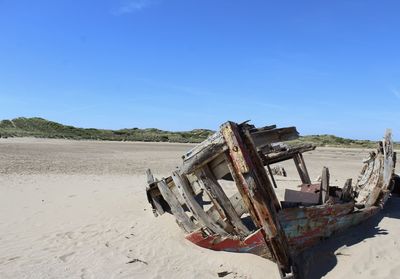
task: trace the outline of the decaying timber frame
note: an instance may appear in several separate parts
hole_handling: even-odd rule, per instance
[[[148,182],[147,196],[156,216],[167,212],[174,215],[178,224],[187,234],[186,238],[197,245],[208,249],[252,253],[276,262],[282,278],[296,278],[295,256],[336,232],[357,224],[378,212],[383,206],[390,194],[396,159],[389,129],[375,152],[371,152],[363,167],[357,183],[353,186],[350,178],[342,188],[329,185],[329,169],[323,169],[320,183],[312,184],[304,160],[302,153],[316,149],[314,145],[303,145],[289,147],[281,142],[298,138],[298,133],[295,127],[277,129],[275,125],[261,128],[257,128],[245,122],[241,124],[227,122],[222,125],[219,131],[184,155],[182,165],[168,177],[160,180],[154,178],[150,170],[147,171]],[[290,159],[294,161],[302,183],[300,191],[286,189],[284,201],[279,201],[273,189],[277,187],[270,165]],[[226,187],[221,183],[225,180],[235,181],[236,194],[229,196]]]

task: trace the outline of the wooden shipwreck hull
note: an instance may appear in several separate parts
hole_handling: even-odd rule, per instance
[[[375,152],[371,152],[369,157],[365,162],[358,180],[353,186],[350,178],[342,188],[330,186],[328,168],[323,169],[320,183],[312,184],[303,158],[302,153],[315,149],[314,145],[305,145],[289,147],[281,142],[298,138],[298,133],[295,127],[277,129],[275,125],[257,128],[247,123],[240,124],[228,122],[222,125],[219,131],[184,155],[182,165],[168,177],[159,180],[154,178],[150,170],[147,171],[148,181],[147,196],[156,216],[167,212],[174,215],[178,224],[187,234],[186,238],[197,245],[209,249],[236,252],[252,253],[276,262],[283,278],[296,278],[295,258],[297,254],[335,233],[357,224],[377,213],[383,206],[390,194],[396,159],[389,129]],[[302,183],[300,191],[286,189],[284,200],[279,201],[275,193],[276,184],[270,165],[286,160],[294,160]],[[224,181],[232,181],[233,188],[226,185]]]

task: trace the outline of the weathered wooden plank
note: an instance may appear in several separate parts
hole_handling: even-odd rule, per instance
[[[266,151],[262,151],[263,156],[262,157],[264,165],[269,164],[273,164],[293,158],[296,154],[310,151],[315,150],[316,146],[311,144],[307,144],[303,145],[294,147],[290,147],[287,149],[282,151],[276,152],[271,152],[267,150]]]
[[[352,179],[350,178],[348,179],[347,179],[343,188],[342,191],[340,199],[347,202],[353,200],[353,194]]]
[[[161,194],[166,202],[167,202],[171,209],[172,214],[174,215],[176,219],[178,224],[186,231],[188,232],[192,232],[197,229],[196,225],[192,222],[188,216],[184,211],[181,205],[176,197],[169,188],[165,181],[161,179],[157,184]]]
[[[342,231],[350,227],[358,224],[374,215],[379,211],[379,207],[375,206],[366,208],[361,211],[357,211],[352,213],[336,216],[333,214],[326,214],[323,216],[316,216],[310,219],[304,218],[291,220],[286,222],[285,221],[281,222],[283,230],[284,230],[291,247],[299,252],[318,243],[323,239],[328,237],[337,232]]]
[[[344,215],[349,213],[354,210],[354,202],[348,202],[348,203],[329,205],[323,205],[307,207],[297,208],[290,208],[281,210],[278,214],[278,219],[279,217],[280,222],[287,222],[292,220],[307,219],[312,219],[327,215],[338,216]]]
[[[244,135],[242,138],[246,148],[248,161],[249,166],[252,166],[253,172],[253,177],[254,177],[259,189],[256,190],[260,191],[261,190],[267,199],[267,202],[272,204],[276,212],[281,209],[280,203],[277,197],[270,180],[267,174],[266,170],[263,165],[263,163],[255,147],[255,145],[250,135],[249,131],[243,130]]]
[[[154,177],[150,169],[147,169],[146,172],[147,178],[147,182],[149,185],[154,183],[155,181]]]
[[[391,182],[391,180],[394,174],[395,159],[395,155],[393,151],[393,144],[391,136],[391,130],[387,130],[384,139],[380,144],[376,152],[371,152],[370,157],[366,160],[355,188],[358,194],[357,197],[357,203],[366,207],[378,205],[383,205],[387,199],[389,194],[388,188]]]
[[[207,194],[212,203],[212,206],[206,212],[206,214],[210,216],[211,219],[227,232],[233,235],[236,235],[237,233],[232,225],[229,220],[227,220],[225,212],[221,205],[214,194],[211,192],[207,184],[201,179],[200,178],[202,171],[202,169],[198,169],[194,173],[197,179],[197,183],[199,184],[203,191],[203,192]]]
[[[225,153],[221,154],[216,158],[208,163],[208,165],[214,175],[216,179],[221,179],[221,178],[225,179],[229,178],[232,182],[233,179],[230,174],[229,168],[227,163],[225,159]]]
[[[177,187],[172,180],[168,183],[168,185],[169,187],[172,192],[177,198],[179,202],[182,206],[187,204],[186,203],[186,202],[184,198],[182,197],[180,192],[179,191]]]
[[[256,146],[259,146],[267,144],[297,139],[299,137],[299,133],[297,132],[296,127],[288,127],[286,128],[275,129],[267,130],[259,130],[255,132],[250,132],[253,141]]]
[[[277,128],[277,125],[273,124],[273,125],[266,126],[258,128],[253,128],[249,129],[250,133],[259,132],[263,131],[272,130]]]
[[[238,192],[229,198],[230,203],[232,204],[236,212],[239,217],[246,213],[247,213],[247,209],[246,206],[245,206],[240,193]],[[220,213],[219,213],[217,209],[214,205],[207,210],[207,214],[211,216],[214,220],[220,218],[222,218],[217,222],[223,221],[223,220]]]
[[[330,177],[329,170],[327,167],[323,167],[323,169],[321,177],[321,184],[320,199],[320,203],[326,203],[329,199],[329,195]]]
[[[385,134],[384,139],[382,142],[383,156],[383,182],[382,189],[386,191],[389,187],[394,173],[395,162],[394,161],[395,157],[393,153],[392,131],[391,129],[387,129]]]
[[[284,233],[280,229],[280,225],[277,219],[276,211],[280,206],[267,175],[264,167],[258,155],[252,138],[249,132],[245,130],[241,131],[237,125],[231,122],[227,122],[221,126],[221,131],[228,147],[229,152],[228,161],[232,163],[232,167],[231,171],[239,191],[243,196],[245,203],[248,207],[253,220],[263,229],[266,234],[266,240],[270,243],[273,253],[282,272],[286,273],[290,272],[291,260],[289,251]]]
[[[301,153],[298,153],[293,156],[293,159],[294,161],[300,177],[303,184],[311,184],[311,180],[308,173],[303,157]]]
[[[167,184],[169,188],[178,200],[181,205],[185,205],[187,203],[181,195],[173,181],[171,176],[170,176],[164,179]],[[156,197],[160,195],[161,195],[159,188],[154,184],[153,185],[150,189],[147,190],[149,195]]]
[[[248,211],[243,201],[241,194],[238,191],[236,194],[232,195],[229,199],[235,210],[238,216],[240,217],[244,214],[249,212]]]
[[[276,228],[274,224],[270,225],[265,220],[264,218],[271,219],[271,217],[266,209],[265,204],[261,204],[270,199],[265,196],[267,196],[264,192],[264,196],[268,199],[262,199],[265,197],[260,197],[265,190],[263,186],[259,192],[254,178],[252,177],[253,173],[249,173],[251,169],[253,171],[255,170],[249,154],[245,147],[237,127],[234,123],[228,122],[221,127],[222,133],[228,145],[230,161],[232,162],[232,168],[231,172],[234,176],[239,192],[243,193],[243,199],[249,207],[250,214],[254,214],[251,219],[256,220],[258,226],[263,227],[266,232],[269,236],[276,236]],[[257,194],[257,200],[253,196]],[[273,220],[269,220],[270,223],[273,223]]]
[[[250,194],[247,190],[246,188],[240,186],[243,182],[243,177],[237,175],[232,157],[227,154],[226,155],[226,161],[231,174],[235,182],[242,201],[246,208],[248,213],[252,216],[252,219],[257,227],[261,228],[262,226],[261,222],[258,219],[256,211],[250,198]]]
[[[158,215],[162,215],[166,212],[165,211],[160,201],[161,197],[159,191],[156,184],[156,180],[153,175],[150,169],[147,169],[146,172],[148,187],[146,188],[146,192],[149,203],[152,205],[153,213],[157,218]]]
[[[203,209],[195,199],[190,189],[190,185],[185,176],[180,174],[179,172],[175,171],[172,176],[174,182],[177,187],[186,201],[186,204],[189,208],[198,221],[203,226],[208,228],[215,233],[226,236],[227,232],[217,225]]]
[[[266,153],[260,154],[264,165],[268,167],[268,165],[277,163],[285,160],[292,159],[294,155],[298,153],[310,151],[315,149],[316,147],[315,145],[311,145],[307,144],[309,145],[300,146],[283,151],[279,152],[270,153]],[[220,154],[219,156],[209,162],[209,166],[217,179],[223,178],[224,179],[232,180],[229,169],[227,163],[223,154]]]
[[[221,186],[211,172],[207,165],[198,173],[198,178],[203,182],[206,188],[216,199],[221,206],[224,211],[225,215],[228,219],[231,224],[236,228],[237,232],[241,235],[248,235],[250,232],[240,219],[235,210],[235,209],[226,195]]]
[[[284,198],[284,202],[293,203],[299,203],[305,205],[316,205],[318,204],[320,199],[320,195],[316,193],[313,193],[300,191],[288,189],[285,189]]]
[[[152,201],[152,206],[153,204],[155,208],[157,213],[160,215],[163,215],[165,213],[164,209],[161,204],[160,201],[160,196],[155,197],[153,196],[151,197]],[[155,214],[156,217],[158,215],[154,213],[156,212],[152,212]]]
[[[240,145],[244,145],[238,140],[240,140],[240,136],[236,134],[238,132],[232,129],[231,130],[231,125],[233,125],[233,123],[228,122],[228,123],[225,127],[224,124],[221,128],[221,131],[225,139],[228,146],[229,152],[229,156],[232,158],[233,164],[234,162],[233,166],[239,170],[241,174],[245,174],[250,172],[250,167],[249,167],[243,154],[243,148],[239,148]]]
[[[252,253],[270,260],[275,261],[274,257],[269,250],[268,245],[265,241],[262,230],[258,230],[243,239],[236,236],[229,236],[221,237],[216,235],[210,236],[206,236],[201,232],[197,231],[185,237],[192,242],[201,247],[213,250],[220,251],[224,251],[244,253]]]
[[[382,192],[381,185],[377,185],[379,186],[373,188],[371,191],[367,201],[366,200],[365,206],[368,207],[376,205],[379,203],[379,199],[382,194]]]
[[[224,140],[219,132],[217,132],[206,140],[192,149],[183,156],[183,164],[180,170],[182,174],[188,174],[193,172],[198,168],[214,159],[224,152],[225,148]]]

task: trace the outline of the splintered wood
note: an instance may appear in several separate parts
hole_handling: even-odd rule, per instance
[[[208,249],[235,252],[252,253],[276,262],[282,278],[296,278],[296,255],[301,252],[337,232],[358,224],[378,212],[389,197],[394,174],[394,168],[396,161],[391,138],[391,130],[387,132],[382,142],[364,163],[360,177],[354,187],[350,178],[342,188],[332,185],[328,168],[323,169],[320,183],[312,183],[302,153],[316,149],[314,145],[307,144],[290,146],[281,142],[298,138],[296,127],[278,128],[274,125],[258,128],[246,122],[241,124],[227,122],[222,125],[219,131],[184,155],[182,165],[168,177],[159,180],[154,177],[150,170],[147,171],[147,197],[156,216],[168,213],[174,215],[178,224],[187,234],[186,238],[197,245]],[[270,166],[286,160],[293,160],[302,184],[299,191],[285,189],[285,200],[279,200],[274,190],[277,186],[274,177],[276,175],[286,176],[286,172],[280,165]],[[232,181],[236,187],[236,193],[230,195],[221,180]]]

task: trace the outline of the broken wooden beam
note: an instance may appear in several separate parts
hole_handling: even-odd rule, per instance
[[[204,227],[206,227],[215,233],[222,235],[226,235],[228,233],[224,229],[218,226],[203,209],[199,204],[194,197],[189,183],[186,177],[178,172],[174,171],[172,177],[175,184],[178,188],[185,200],[188,207],[195,217],[198,222]]]
[[[175,195],[172,192],[164,180],[160,180],[157,184],[161,194],[170,207],[171,209],[172,214],[174,215],[176,219],[178,224],[187,232],[191,232],[196,231],[197,227],[185,212]]]
[[[266,152],[262,152],[262,157],[264,165],[267,164],[273,164],[290,159],[292,159],[296,154],[310,151],[315,150],[316,146],[311,144],[304,144],[304,145],[292,147],[288,147],[287,149],[279,151],[280,152],[272,152],[268,151]]]
[[[237,215],[240,217],[244,214],[248,212],[246,206],[245,206],[242,198],[240,193],[239,192],[229,197],[229,200],[233,207]],[[221,215],[215,205],[214,205],[206,211],[208,215],[210,215],[213,219],[217,219],[220,218],[222,219],[216,221],[219,222],[224,221],[221,216]]]
[[[286,141],[297,139],[299,136],[299,134],[295,127],[290,127],[286,128],[272,129],[254,131],[250,131],[251,137],[256,147],[268,144]]]
[[[293,159],[295,163],[295,165],[298,171],[300,177],[303,184],[311,184],[311,180],[309,176],[308,171],[305,164],[304,159],[301,153],[296,153],[295,155],[294,153]]]
[[[192,173],[197,169],[211,161],[217,157],[224,152],[225,148],[224,140],[218,131],[209,138],[189,151],[182,157],[183,161],[183,165],[180,169],[181,173],[186,174]]]
[[[247,235],[251,233],[244,224],[238,215],[234,208],[229,199],[226,195],[221,186],[211,172],[207,165],[200,170],[198,174],[198,178],[203,182],[207,190],[213,195],[224,211],[226,217],[229,221],[237,230],[238,234],[243,235]]]

